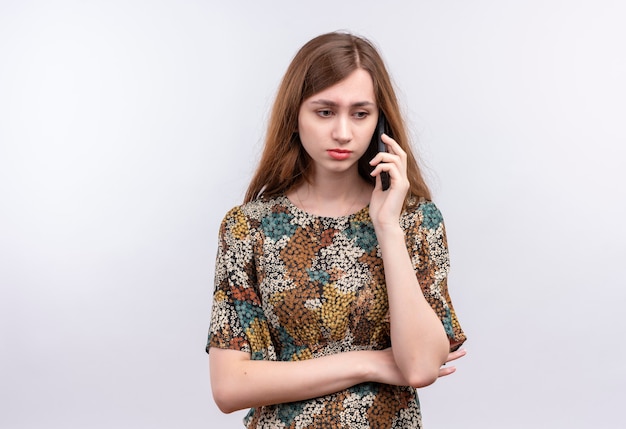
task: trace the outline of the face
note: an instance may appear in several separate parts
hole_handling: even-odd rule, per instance
[[[300,107],[298,118],[298,131],[302,145],[314,163],[314,175],[328,174],[335,175],[358,174],[358,161],[368,148],[377,123],[378,109],[375,100],[373,82],[369,73],[362,69],[357,69],[345,79],[305,100]]]

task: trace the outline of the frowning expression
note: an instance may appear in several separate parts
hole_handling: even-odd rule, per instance
[[[358,174],[358,161],[367,150],[377,122],[378,110],[375,100],[373,82],[369,73],[362,69],[357,69],[346,78],[304,100],[299,110],[298,123],[298,130],[301,142],[314,164],[314,175],[325,174],[341,175],[348,174]]]

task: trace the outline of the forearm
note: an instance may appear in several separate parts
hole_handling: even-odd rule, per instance
[[[347,352],[303,361],[285,362],[250,360],[249,355],[243,352],[210,348],[210,362],[211,382],[214,399],[222,411],[228,413],[236,410],[267,405],[304,400],[329,394],[342,390],[365,381],[372,376],[367,357],[370,352],[364,351]]]
[[[445,361],[449,351],[449,343],[442,324],[432,308],[426,300],[418,283],[405,243],[402,229],[398,226],[388,228],[377,234],[383,258],[389,305],[391,338],[395,360],[400,370],[412,386],[419,387],[430,384],[435,381],[440,367]]]

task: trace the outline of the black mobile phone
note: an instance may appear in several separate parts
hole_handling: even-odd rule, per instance
[[[376,130],[373,136],[371,144],[374,145],[375,143],[378,152],[387,152],[387,149],[381,138],[383,133],[393,138],[391,134],[390,128],[388,124],[385,116],[381,109],[379,112],[378,121],[377,125]],[[389,188],[390,184],[390,178],[388,172],[381,172],[380,176],[382,185],[382,190],[385,191]]]

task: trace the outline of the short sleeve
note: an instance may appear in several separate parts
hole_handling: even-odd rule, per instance
[[[406,234],[407,244],[419,284],[427,300],[440,319],[450,342],[451,351],[458,349],[467,338],[459,323],[449,294],[447,282],[450,264],[446,233],[442,215],[434,203],[430,202],[420,202],[409,217]]]
[[[263,359],[267,357],[271,344],[267,320],[263,311],[256,276],[254,245],[250,223],[240,208],[238,207],[228,212],[221,224],[219,234],[215,273],[215,286],[208,339],[206,351],[213,347],[243,351],[251,353],[251,359]]]

